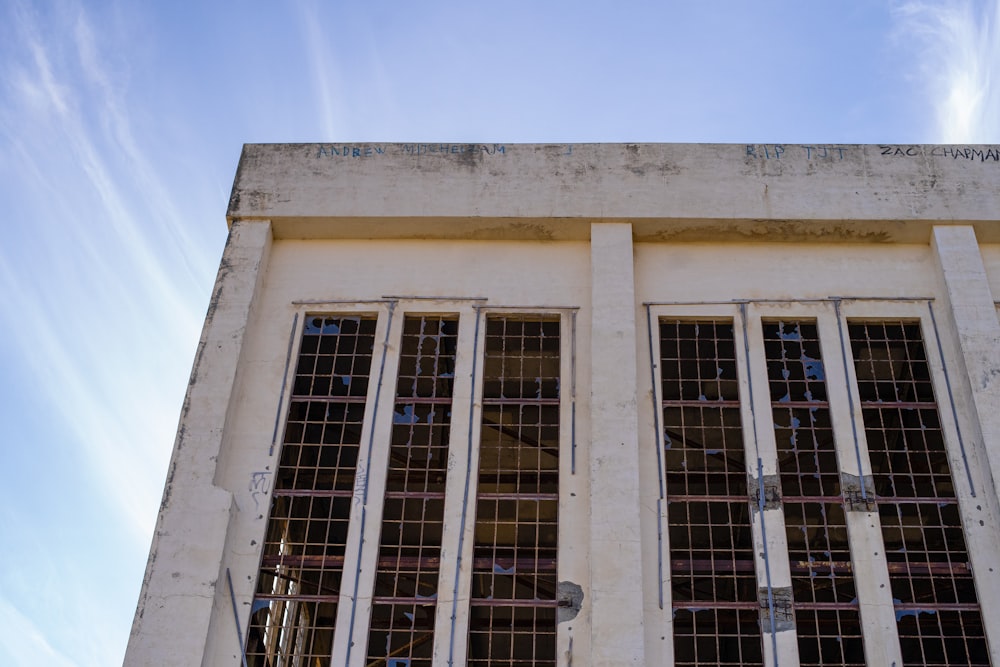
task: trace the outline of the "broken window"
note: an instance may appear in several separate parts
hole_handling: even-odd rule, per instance
[[[249,624],[246,657],[251,667],[291,664],[327,664],[332,650],[333,632],[343,570],[349,520],[373,350],[376,319],[372,317],[308,317],[303,334],[278,470],[276,475],[258,582]]]
[[[480,666],[556,667],[557,555],[558,521],[560,379],[560,332],[558,319],[508,315],[487,317],[486,324],[481,433],[474,540],[469,639],[467,665]]]
[[[859,610],[848,543],[845,508],[817,329],[814,322],[763,322],[763,335],[777,454],[781,497],[789,553],[795,623],[801,665],[865,665]]]
[[[428,667],[431,663],[442,535],[458,322],[456,317],[414,316],[404,320],[379,550],[369,633],[367,666],[386,666],[391,659],[411,667]]]
[[[989,661],[985,637],[957,501],[919,324],[912,322],[849,322],[850,336],[875,489],[904,664],[911,665],[988,665]]]
[[[675,665],[758,665],[763,664],[752,534],[733,329],[732,321],[702,321],[660,320],[663,428],[674,633]]]

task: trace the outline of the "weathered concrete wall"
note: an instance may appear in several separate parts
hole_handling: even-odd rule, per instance
[[[232,228],[187,397],[126,664],[240,665],[236,622],[247,629],[288,397],[289,348],[292,360],[306,313],[379,313],[381,328],[409,313],[446,312],[461,316],[459,362],[469,367],[477,349],[470,328],[481,306],[555,312],[577,339],[564,347],[563,376],[575,377],[577,403],[561,405],[563,424],[575,416],[575,431],[561,432],[561,456],[572,446],[575,468],[561,458],[559,577],[583,595],[578,614],[558,626],[559,665],[669,664],[672,653],[670,572],[662,536],[667,509],[659,487],[653,347],[647,316],[710,317],[749,322],[748,367],[764,383],[760,318],[814,318],[826,346],[838,338],[840,296],[846,318],[905,318],[923,325],[967,534],[978,573],[1000,569],[996,443],[997,319],[990,320],[990,304],[1000,300],[1000,151],[995,147],[922,146],[321,144],[245,146],[228,213]],[[461,526],[463,477],[449,474],[442,575],[450,584],[440,592],[437,630],[457,637],[436,641],[435,665],[463,664],[468,615],[472,523]],[[900,658],[877,513],[856,512],[849,521],[868,644],[868,661],[886,664]],[[343,664],[352,640],[351,664],[363,664],[371,571],[345,574],[345,591],[358,587],[353,637],[338,630],[332,664]],[[829,373],[838,439],[850,430],[851,370]],[[452,420],[465,433],[479,414],[471,376],[455,386],[464,407]],[[772,509],[756,526],[757,546],[782,551],[782,522]],[[377,516],[350,538],[370,563],[378,546]],[[768,422],[753,435],[768,476],[776,471]],[[782,662],[795,662],[795,638],[784,628],[770,645]],[[467,456],[463,438],[450,459],[458,471],[476,468],[475,441]],[[986,611],[996,609],[1000,589],[989,581],[979,588]],[[787,565],[775,564],[770,583],[787,589]],[[844,458],[843,472],[869,474],[865,464]],[[384,414],[373,460],[386,455]],[[998,647],[1000,615],[986,619]],[[967,463],[959,452],[958,427],[966,434]],[[395,337],[381,353],[393,368]],[[929,301],[938,315],[939,332],[931,325]],[[232,573],[235,616],[225,576]],[[770,410],[757,396],[758,420]]]
[[[717,240],[720,232],[738,239],[782,240],[823,237],[862,241],[927,241],[929,227],[914,221],[995,222],[1000,206],[1000,146],[653,144],[462,145],[458,144],[283,144],[245,146],[229,207],[228,218],[263,217],[274,220],[276,237],[410,236],[480,238],[586,238],[589,219],[632,221],[637,239]],[[1000,240],[995,223],[976,227],[981,240]],[[403,225],[403,221],[436,219],[434,224]]]

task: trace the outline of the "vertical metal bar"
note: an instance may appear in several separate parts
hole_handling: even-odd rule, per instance
[[[658,603],[661,610],[664,608],[663,576],[663,522],[662,517],[663,513],[662,508],[663,498],[657,498],[657,514],[658,546],[657,550],[658,560]]]
[[[241,655],[242,667],[248,667],[248,663],[246,655],[246,651],[240,623],[238,615],[238,610],[230,570],[227,566],[226,572],[227,581],[229,590],[232,608],[234,615],[234,620],[238,637]]]
[[[459,529],[459,539],[456,562],[450,629],[448,663],[451,667],[454,663],[455,629],[463,550],[467,519],[467,513],[470,490],[472,457],[474,437],[474,427],[475,383],[477,370],[478,350],[478,343],[481,315],[481,306],[474,306],[475,314],[475,320],[468,421],[468,431],[466,464],[466,475],[463,496],[461,519]]]
[[[280,422],[283,412],[283,403],[287,382],[288,373],[292,351],[297,330],[298,311],[293,316],[293,321],[288,343],[285,363],[281,387],[279,395],[279,402],[276,414],[271,444],[269,450],[269,456],[273,456],[274,450],[276,443]]]
[[[657,550],[658,566],[658,603],[661,611],[664,607],[663,574],[663,519],[662,504],[665,497],[664,466],[661,440],[663,436],[660,425],[660,412],[662,408],[658,399],[659,394],[657,390],[658,383],[657,376],[659,365],[655,357],[654,350],[651,306],[646,305],[648,349],[650,357],[651,395],[653,405],[654,439],[657,458],[658,487],[657,512],[658,546]]]
[[[362,556],[364,541],[364,532],[366,521],[366,509],[371,471],[371,461],[374,442],[375,429],[374,424],[377,417],[381,391],[383,380],[394,309],[396,305],[396,301],[389,301],[388,306],[387,322],[383,342],[382,353],[373,406],[371,412],[371,425],[369,429],[369,441],[366,455],[365,476],[363,487],[360,527],[353,588],[345,665],[349,665],[354,631],[359,583],[359,574],[361,570]]]
[[[933,309],[932,303],[929,299],[927,303],[933,330],[938,350],[952,414],[957,434],[959,447],[972,497],[976,497],[976,492],[967,456],[958,416],[956,403],[954,397],[947,368],[946,362],[937,324]]]
[[[769,554],[766,531],[766,522],[764,517],[765,507],[765,490],[762,459],[758,457],[757,462],[758,482],[759,486],[758,495],[758,504],[761,528],[761,534],[763,545],[763,553],[768,594],[768,602],[771,630],[772,647],[775,667],[778,667],[778,654],[776,636],[776,623],[774,605],[774,599],[772,582],[769,561]]]
[[[571,319],[571,421],[570,425],[571,431],[571,474],[575,475],[576,471],[576,362],[577,355],[576,352],[576,323],[577,315],[576,311],[572,311],[570,315]]]
[[[862,457],[858,433],[857,420],[852,393],[852,385],[850,381],[848,355],[848,350],[844,335],[840,299],[833,300],[840,342],[841,356],[844,368],[844,376],[847,388],[849,410],[856,460],[860,482],[860,491],[863,500],[868,501],[862,461]]]
[[[652,391],[653,413],[658,471],[659,495],[661,499],[665,498],[665,490],[661,443],[662,435],[660,427],[660,412],[663,408],[659,404],[657,386],[657,373],[659,366],[658,361],[654,356],[654,350],[651,307],[646,305],[648,346],[651,362],[650,370]]]

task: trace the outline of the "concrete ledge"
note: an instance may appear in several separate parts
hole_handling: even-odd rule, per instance
[[[251,144],[244,147],[228,211],[229,220],[261,217],[273,221],[275,238],[458,238],[555,240],[587,238],[590,221],[631,222],[637,239],[699,241],[723,233],[743,242],[765,234],[793,240],[816,238],[867,241],[928,242],[929,222],[973,224],[981,240],[1000,239],[1000,146],[883,145],[637,144]]]

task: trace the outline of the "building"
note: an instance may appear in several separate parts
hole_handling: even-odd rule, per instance
[[[228,211],[230,231],[193,369],[126,659],[126,665],[565,666],[736,664],[1000,665],[1000,319],[1000,148],[991,146],[309,144],[245,146]]]

